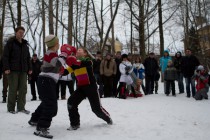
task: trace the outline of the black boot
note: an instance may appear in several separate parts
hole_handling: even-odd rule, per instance
[[[37,100],[36,99],[36,97],[34,97],[30,100],[33,101]]]
[[[6,97],[3,97],[3,99],[2,103],[6,103]]]

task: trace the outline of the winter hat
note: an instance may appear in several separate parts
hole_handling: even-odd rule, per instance
[[[128,55],[126,54],[122,54],[121,58],[124,59],[124,58],[128,58]]]
[[[59,41],[58,37],[54,35],[49,35],[45,37],[45,42],[48,48],[54,47],[56,45],[57,41]]]
[[[201,65],[200,64],[197,68],[197,70],[204,70],[204,67]]]

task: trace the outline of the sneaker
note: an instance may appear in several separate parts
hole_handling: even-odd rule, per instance
[[[51,135],[50,134],[47,129],[48,128],[37,128],[37,131],[34,132],[34,135],[46,138],[52,139],[54,137]]]
[[[29,111],[25,109],[24,109],[20,111],[16,111],[19,112],[21,112],[26,114],[30,114],[30,111]]]
[[[68,128],[66,129],[70,131],[72,130],[76,130],[81,127],[79,126],[81,125],[74,125],[76,126],[71,126]]]
[[[37,126],[37,122],[30,120],[28,122],[29,125],[33,126]]]
[[[110,117],[110,119],[107,123],[108,125],[112,125],[113,123],[112,119]]]
[[[14,111],[7,111],[12,114],[16,114],[16,112]]]

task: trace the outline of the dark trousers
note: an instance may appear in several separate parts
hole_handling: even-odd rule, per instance
[[[113,94],[116,98],[117,96],[118,90],[117,89],[118,83],[121,75],[119,74],[115,76],[117,77],[114,78],[113,85]]]
[[[34,99],[38,98],[36,96],[36,89],[35,85],[37,85],[37,80],[30,80],[30,84],[32,97]]]
[[[183,78],[183,74],[179,72],[178,74],[177,72],[178,79],[178,83],[179,91],[180,93],[184,93],[184,89]]]
[[[92,110],[96,115],[97,116],[107,122],[111,121],[110,120],[110,116],[108,112],[103,108],[100,102],[100,97],[97,89],[97,85],[90,85],[86,86],[78,87],[74,93],[69,97],[68,102],[68,109],[70,121],[70,125],[73,126],[80,125],[80,116],[78,110],[78,106],[82,101],[84,99],[87,97],[90,103],[91,108]]]
[[[111,76],[105,76],[103,77],[104,91],[104,97],[109,97],[113,96],[112,90],[113,88],[113,77]]]
[[[118,89],[119,93],[118,97],[121,98],[126,99],[126,91],[127,93],[126,83],[122,82],[120,82]]]
[[[168,80],[164,81],[166,82],[166,93],[165,94],[169,95],[170,93],[170,88],[172,91],[172,95],[175,95],[175,81],[173,80]]]
[[[3,96],[1,97],[6,98],[7,97],[8,85],[8,81],[7,76],[4,72],[3,77],[3,91],[2,89]]]
[[[74,81],[73,80],[69,81],[59,80],[56,86],[56,95],[58,100],[59,98],[59,93],[61,88],[61,97],[63,100],[66,96],[66,87],[68,87],[70,94],[70,95],[73,94],[74,90]]]
[[[158,81],[155,81],[155,93],[158,93],[158,88],[159,84],[158,86]]]
[[[190,92],[190,86],[191,84],[192,95],[194,98],[195,94],[195,90],[196,92],[195,87],[195,79],[193,79],[190,77],[186,77],[185,79],[186,87],[187,97],[188,97],[192,96],[190,94],[191,90]]]
[[[52,79],[48,77],[45,77],[39,76],[38,81],[38,91],[41,99],[41,103],[40,104],[32,115],[31,120],[35,122],[38,122],[37,127],[38,128],[49,128],[51,124],[52,119],[55,115],[56,116],[58,108],[57,104],[56,91],[56,82]]]
[[[153,94],[154,88],[154,76],[147,76],[146,74],[145,78],[146,88],[145,86],[146,90],[146,91],[145,95],[149,94]]]

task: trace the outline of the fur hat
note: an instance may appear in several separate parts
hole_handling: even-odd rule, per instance
[[[59,41],[58,37],[54,35],[49,35],[45,37],[45,42],[48,48],[54,47],[56,45],[57,41]]]

